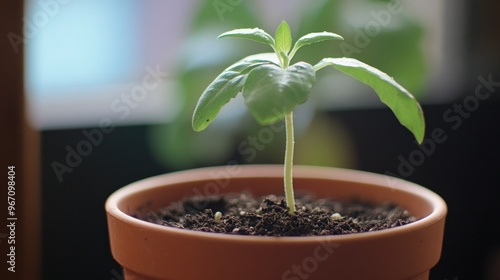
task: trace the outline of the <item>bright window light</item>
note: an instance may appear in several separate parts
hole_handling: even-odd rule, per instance
[[[27,92],[31,120],[35,127],[42,129],[60,129],[99,125],[99,123],[112,121],[113,125],[167,121],[175,111],[175,100],[166,93],[170,83],[168,75],[173,55],[180,39],[179,32],[171,29],[183,30],[184,19],[188,19],[188,5],[173,4],[166,1],[156,1],[146,2],[131,0],[87,0],[83,1],[67,0],[28,0],[26,4],[24,33],[26,54],[26,70],[25,87]],[[176,21],[181,24],[177,26],[169,21]]]
[[[30,118],[34,126],[40,129],[58,129],[95,126],[104,121],[113,125],[158,123],[172,120],[180,107],[176,94],[176,67],[183,58],[183,44],[187,42],[189,28],[197,9],[203,1],[199,0],[172,1],[156,0],[140,1],[134,0],[27,0],[24,20],[25,74],[25,83],[30,111]],[[427,31],[422,48],[429,63],[432,79],[428,83],[436,87],[453,85],[460,77],[461,38],[451,36],[449,30],[457,27],[461,20],[460,1],[445,1],[423,0],[418,2],[405,3],[404,11],[424,26]],[[301,0],[257,0],[251,4],[262,11],[256,14],[264,27],[282,18],[299,18],[306,8]],[[241,8],[238,1],[216,0],[204,12],[216,17],[223,7],[227,17],[234,10]],[[363,26],[375,19],[369,5],[364,10],[356,9],[353,17]],[[338,96],[334,103],[362,105],[358,100],[345,100]],[[433,99],[438,102],[446,101],[446,96],[442,95]],[[216,24],[227,26],[223,16]],[[200,48],[208,49],[209,43],[202,43]],[[209,44],[219,43],[213,36]],[[439,92],[455,92],[449,88]],[[232,3],[231,6],[221,6],[221,3]],[[349,7],[350,1],[340,1]],[[372,6],[376,1],[365,1]],[[214,51],[209,58],[217,57]],[[329,109],[335,108],[324,102]],[[225,30],[234,29],[229,25]],[[444,12],[453,8],[454,12]],[[347,25],[357,26],[351,22]]]
[[[27,10],[27,20],[31,20],[34,27],[38,29],[38,34],[34,34],[27,47],[27,56],[29,64],[26,73],[27,89],[35,98],[44,96],[49,98],[63,92],[59,89],[71,89],[77,86],[95,86],[113,83],[119,83],[133,78],[132,66],[139,67],[140,49],[137,38],[139,34],[140,19],[138,11],[139,2],[128,0],[87,0],[83,1],[74,1],[64,5],[52,6],[53,16],[39,4],[49,1],[30,1]]]

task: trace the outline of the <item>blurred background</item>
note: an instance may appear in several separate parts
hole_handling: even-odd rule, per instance
[[[449,208],[442,258],[431,274],[431,279],[500,279],[499,168],[500,153],[498,132],[500,116],[500,33],[499,2],[488,0],[469,1],[461,0],[326,0],[310,1],[288,0],[271,1],[201,0],[178,1],[86,0],[26,0],[23,5],[2,4],[4,11],[19,11],[5,19],[2,56],[21,69],[27,120],[37,134],[40,192],[30,192],[40,204],[32,209],[40,218],[39,279],[122,279],[120,266],[110,256],[104,208],[105,199],[115,190],[135,180],[168,172],[235,161],[240,164],[281,163],[284,149],[283,128],[258,126],[238,98],[223,110],[215,122],[205,131],[196,134],[191,127],[191,117],[197,98],[218,73],[238,59],[256,52],[270,52],[267,46],[236,40],[216,40],[218,34],[236,28],[259,27],[272,34],[282,20],[289,22],[295,39],[309,32],[332,31],[343,36],[345,41],[324,42],[301,49],[295,59],[315,64],[323,57],[354,57],[382,70],[395,78],[421,101],[427,123],[426,141],[420,147],[369,88],[331,69],[321,71],[310,100],[296,110],[296,164],[335,166],[388,174],[415,182],[433,190],[447,201]],[[7,118],[9,112],[2,110],[2,117]]]

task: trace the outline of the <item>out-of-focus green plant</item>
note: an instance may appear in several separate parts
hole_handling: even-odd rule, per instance
[[[180,110],[174,122],[163,125],[157,125],[150,130],[151,146],[154,154],[159,161],[171,169],[184,169],[199,165],[213,165],[221,162],[232,155],[235,135],[238,131],[231,122],[222,123],[215,126],[202,137],[197,137],[191,128],[190,121],[190,116],[198,98],[198,93],[203,90],[203,85],[211,81],[214,73],[223,69],[225,63],[245,55],[249,51],[257,51],[264,48],[241,43],[237,48],[229,48],[221,44],[213,44],[213,37],[226,30],[227,26],[240,27],[258,24],[258,11],[245,0],[230,10],[225,10],[223,14],[214,5],[215,1],[211,0],[201,1],[192,19],[188,34],[182,45],[176,67],[177,72],[172,73],[176,82],[175,87],[176,92],[167,94],[175,94],[180,101]],[[204,46],[206,52],[199,52],[199,46]]]

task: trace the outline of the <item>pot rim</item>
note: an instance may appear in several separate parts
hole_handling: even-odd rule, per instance
[[[134,226],[155,231],[163,231],[169,234],[190,236],[194,238],[206,238],[214,241],[237,242],[274,242],[278,241],[284,243],[293,242],[316,243],[320,240],[327,240],[331,242],[349,240],[355,242],[359,239],[386,237],[390,235],[397,235],[418,229],[423,229],[431,226],[446,216],[447,206],[444,200],[437,194],[432,191],[417,184],[391,176],[356,170],[330,167],[294,165],[293,174],[294,178],[312,179],[316,178],[365,183],[376,187],[393,189],[409,193],[423,198],[434,208],[430,214],[412,223],[393,228],[370,232],[340,235],[275,237],[234,235],[204,232],[167,227],[138,219],[122,211],[118,206],[122,200],[137,193],[178,183],[185,182],[186,174],[198,174],[191,177],[190,182],[213,180],[208,174],[215,171],[219,171],[227,166],[206,167],[173,172],[143,179],[129,184],[119,189],[110,195],[106,201],[105,208],[108,213],[116,218]],[[266,164],[250,165],[238,165],[239,172],[230,178],[260,178],[269,177],[278,178],[279,170],[283,171],[283,165]],[[164,183],[168,177],[168,184]]]

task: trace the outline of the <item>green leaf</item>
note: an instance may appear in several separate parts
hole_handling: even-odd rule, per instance
[[[282,21],[282,22],[278,27],[276,31],[275,37],[275,41],[276,51],[278,53],[282,52],[286,54],[288,54],[292,46],[292,38],[290,29],[288,25],[285,21]]]
[[[287,67],[289,62],[288,57],[284,52],[281,51],[277,54],[280,60],[280,64],[282,68],[285,67]]]
[[[274,40],[271,35],[268,34],[268,33],[261,29],[257,28],[246,28],[242,29],[237,29],[230,31],[224,33],[218,36],[218,38],[230,37],[248,39],[262,43],[267,44],[273,47],[274,47]]]
[[[267,64],[274,65],[278,64],[275,53],[265,53],[249,56],[239,61],[230,66],[221,73],[205,90],[199,99],[193,114],[192,123],[193,129],[196,131],[200,131],[204,129],[215,119],[222,107],[238,94],[242,90],[248,74],[251,70],[260,65],[265,65]]]
[[[300,48],[306,45],[315,43],[328,40],[343,40],[343,37],[337,34],[329,32],[318,32],[314,33],[310,33],[301,37],[295,44],[290,54],[290,60]]]
[[[315,72],[311,65],[304,62],[299,62],[284,69],[274,64],[263,64],[256,67],[248,74],[243,91],[245,102],[250,111],[259,123],[264,124],[270,124],[284,118],[286,114],[292,111],[299,105],[307,101],[310,91],[316,80]]]
[[[425,121],[421,107],[412,94],[411,94],[391,77],[379,70],[355,59],[349,58],[325,58],[313,67],[317,71],[327,66],[331,66],[360,81],[373,88],[383,103],[387,105],[393,112],[401,124],[409,129],[420,144],[423,140],[425,131]]]

